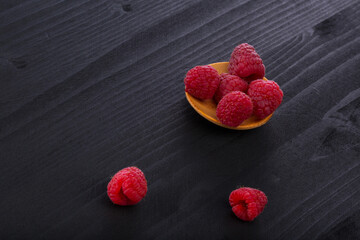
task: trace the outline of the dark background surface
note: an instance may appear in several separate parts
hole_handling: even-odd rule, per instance
[[[253,1],[157,0],[151,1],[91,0],[15,0],[11,1],[1,0],[0,8],[0,239],[291,239],[360,239],[360,1],[306,1]],[[266,64],[266,76],[278,82],[285,94],[284,101],[269,123],[258,129],[247,131],[232,131],[221,128],[206,121],[191,108],[185,99],[183,77],[192,66],[228,60],[232,49],[242,41],[254,45]],[[112,204],[106,194],[106,186],[112,175],[120,169],[134,164],[146,173],[149,188],[146,198],[135,207],[119,207]],[[228,203],[229,192],[241,185],[262,189],[267,195],[269,202],[264,212],[252,223],[242,222],[234,216]]]

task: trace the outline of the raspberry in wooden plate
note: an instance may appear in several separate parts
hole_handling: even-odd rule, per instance
[[[229,65],[228,70],[230,74],[236,75],[244,79],[249,82],[258,79],[262,79],[265,75],[265,67],[261,58],[253,46],[247,43],[243,43],[234,48],[229,61]]]
[[[220,122],[225,125],[232,127],[236,127],[240,125],[240,124],[251,116],[253,111],[253,105],[252,101],[249,96],[244,93],[240,91],[234,91],[229,93],[221,99],[217,106],[216,115]]]
[[[246,119],[239,125],[234,127],[223,124],[217,117],[216,114],[217,104],[214,99],[205,99],[203,100],[195,97],[185,91],[186,98],[195,111],[208,120],[213,123],[222,127],[237,130],[246,130],[256,128],[261,126],[271,119],[272,114],[269,115],[262,119],[259,118],[253,115]],[[218,74],[228,73],[228,69],[229,63],[227,62],[217,62],[219,63],[208,64],[217,70]],[[265,76],[263,79],[266,80]]]
[[[248,94],[251,98],[253,102],[254,106],[254,115],[258,117],[259,119],[263,119],[271,114],[278,108],[282,101],[283,97],[283,93],[279,86],[276,82],[269,80],[265,81],[259,80],[252,81],[250,85],[248,90]]]
[[[218,72],[213,67],[208,65],[202,66],[197,66],[193,68],[188,71],[184,80],[185,86],[185,91],[194,97],[204,100],[213,98],[215,93],[218,88],[220,81]]]
[[[225,95],[231,92],[236,91],[246,92],[248,88],[248,83],[240,77],[226,73],[222,73],[220,76],[220,83],[218,88],[214,96],[214,100],[218,103]]]

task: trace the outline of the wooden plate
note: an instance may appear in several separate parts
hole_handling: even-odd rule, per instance
[[[272,114],[261,120],[257,119],[254,115],[244,121],[242,124],[236,127],[230,127],[223,124],[217,119],[216,114],[216,106],[217,106],[215,101],[211,99],[205,100],[201,100],[196,98],[185,92],[186,97],[191,106],[202,116],[211,122],[222,127],[230,129],[239,130],[246,130],[256,128],[261,126],[268,122],[272,116]],[[209,64],[217,70],[219,74],[224,73],[228,73],[228,62],[219,62],[217,63]],[[268,80],[265,78],[264,76],[264,80]]]

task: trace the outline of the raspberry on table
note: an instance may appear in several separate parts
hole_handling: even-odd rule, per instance
[[[246,43],[244,43],[237,46],[233,51],[230,58],[229,63],[228,72],[231,74],[236,75],[246,80],[246,81],[251,82],[252,80],[261,79],[265,76],[265,67],[262,60],[255,50],[254,47]]]
[[[232,191],[229,197],[229,202],[235,215],[240,219],[246,221],[253,221],[264,209],[268,201],[266,196],[261,190],[245,187]]]
[[[107,193],[111,201],[115,204],[124,206],[129,205],[134,205],[141,201],[145,197],[147,190],[147,182],[144,175],[142,171],[136,167],[128,167],[123,169],[116,173],[108,184],[107,189]]]
[[[218,87],[220,82],[219,75],[216,69],[208,65],[203,66],[197,66],[193,68],[188,71],[184,80],[185,86],[185,91],[197,98],[202,100],[207,99],[212,99]]]
[[[276,82],[270,80],[266,81],[260,79],[251,82],[248,90],[248,94],[251,98],[253,102],[254,108],[254,115],[261,119],[262,119],[274,112],[278,107],[281,103],[283,98],[283,93],[279,86]]]
[[[223,97],[217,105],[216,114],[217,117],[222,124],[232,127],[235,127],[241,124],[245,120],[251,116],[253,111],[253,105],[251,100],[249,96],[244,93],[240,91],[236,91],[229,93]]]
[[[216,92],[215,91],[214,99],[217,103],[227,94],[233,91],[239,91],[246,92],[248,88],[248,83],[240,77],[226,73],[222,73],[220,76],[220,83],[218,88]]]

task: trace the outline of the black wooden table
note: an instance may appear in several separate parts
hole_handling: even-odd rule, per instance
[[[220,1],[192,0],[144,0],[140,1],[120,0],[1,0],[0,8],[0,239],[360,239],[360,2],[356,0],[290,1],[224,0]],[[205,120],[190,107],[185,98],[183,80],[186,72],[193,66],[228,60],[233,47],[242,42],[253,44],[264,60],[267,78],[277,81],[284,91],[284,101],[269,123],[258,129],[247,131],[232,131],[221,128]],[[148,194],[140,204],[132,207],[120,207],[112,204],[106,195],[106,187],[112,175],[122,168],[133,165],[143,169],[148,181]],[[241,185],[262,189],[270,200],[263,213],[252,223],[242,222],[235,217],[228,203],[229,192]]]

